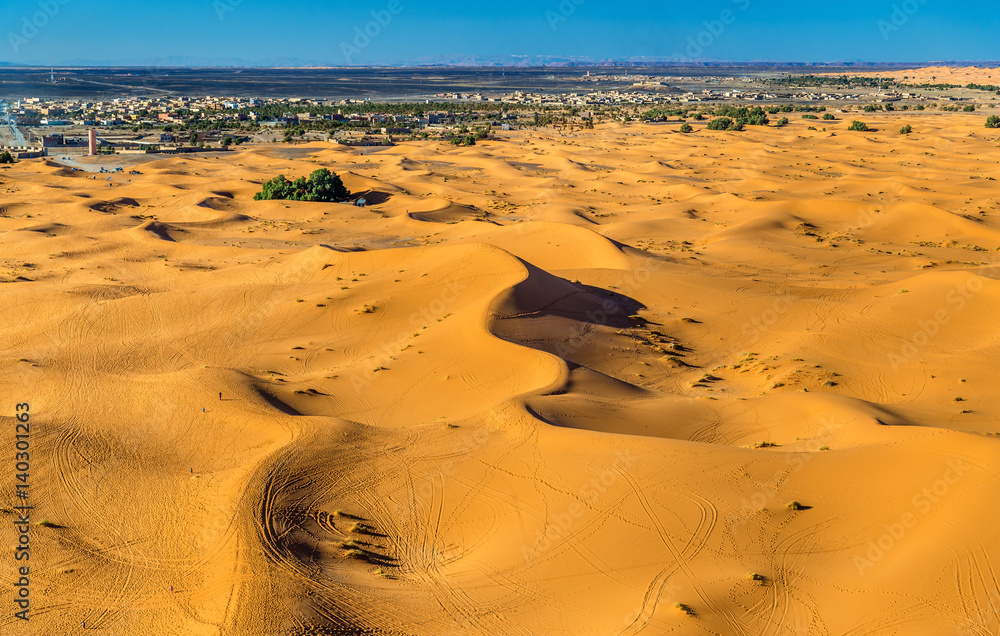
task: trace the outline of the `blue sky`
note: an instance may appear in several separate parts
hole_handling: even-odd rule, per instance
[[[503,3],[447,0],[361,0],[353,1],[285,0],[280,3],[255,0],[178,0],[156,3],[115,0],[0,0],[0,61],[43,64],[96,63],[166,63],[172,58],[198,63],[322,63],[331,65],[397,63],[451,56],[577,56],[597,58],[668,57],[746,61],[881,61],[994,60],[1000,58],[1000,14],[993,3],[975,1],[909,0],[789,3],[769,0],[723,0],[610,3],[593,0],[509,0]]]

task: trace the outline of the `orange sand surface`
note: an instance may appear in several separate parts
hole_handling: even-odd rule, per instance
[[[990,85],[1000,85],[1000,68],[960,67],[926,67],[924,68],[889,71],[846,73],[853,77],[879,77],[909,84],[957,84],[964,85],[971,83]],[[830,73],[822,75],[830,75],[839,76],[845,73]]]
[[[0,356],[4,422],[0,531],[4,634],[244,635],[367,634],[988,635],[1000,630],[1000,525],[1000,403],[995,399],[1000,342],[999,132],[983,128],[983,114],[894,113],[864,116],[876,133],[850,133],[845,120],[683,135],[673,125],[606,125],[589,132],[514,132],[466,149],[429,141],[366,149],[314,144],[155,160],[108,183],[44,160],[0,169]],[[14,404],[31,403],[31,622],[14,619]],[[329,166],[371,206],[251,200],[263,179],[306,174]]]

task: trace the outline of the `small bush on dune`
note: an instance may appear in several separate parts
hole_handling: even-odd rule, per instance
[[[686,123],[684,123],[680,128],[680,132],[683,133],[689,133],[693,132],[693,127]]]
[[[912,128],[909,124],[905,125],[900,129],[900,133],[904,135],[908,135],[912,132]]]
[[[3,151],[0,155],[0,164],[13,164],[15,161],[12,155],[7,151]]]
[[[995,115],[991,115],[986,122],[986,128],[1000,128],[1000,116]]]
[[[865,132],[870,130],[868,126],[863,122],[855,120],[851,124],[848,130],[853,131]]]

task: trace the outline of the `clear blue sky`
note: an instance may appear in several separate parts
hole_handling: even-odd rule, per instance
[[[593,0],[513,0],[494,2],[443,0],[358,0],[349,2],[310,0],[177,0],[156,3],[132,0],[1,0],[0,61],[57,65],[90,61],[100,63],[167,63],[171,57],[196,63],[284,63],[290,60],[331,65],[397,63],[444,56],[583,56],[596,58],[675,57],[745,61],[889,61],[987,60],[1000,58],[1000,15],[994,1],[888,0],[789,3],[770,0],[638,1],[624,3]],[[367,28],[374,38],[357,37],[357,30]],[[380,12],[385,26],[375,22],[371,11]]]

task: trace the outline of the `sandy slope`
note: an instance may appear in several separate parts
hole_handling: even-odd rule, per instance
[[[1000,296],[997,134],[982,127],[981,114],[869,116],[876,133],[848,133],[842,120],[810,132],[807,121],[738,133],[677,134],[675,126],[608,126],[584,133],[530,132],[464,149],[425,143],[366,150],[313,145],[149,162],[139,177],[116,176],[113,186],[48,163],[26,161],[0,172],[0,343],[5,415],[20,401],[32,404],[32,517],[59,526],[32,528],[32,622],[16,623],[9,608],[0,617],[4,634],[112,634],[830,634],[995,634],[1000,627],[999,537],[993,511],[1000,492],[1000,406],[994,403]],[[376,206],[253,201],[259,182],[275,174],[304,174],[328,165]],[[15,562],[5,556],[3,586],[9,598]],[[5,416],[3,445],[13,448],[13,418]],[[18,541],[10,523],[1,524],[3,545]],[[909,138],[895,134],[904,120],[915,127]],[[14,484],[9,452],[3,483]],[[17,503],[5,486],[2,507]]]
[[[921,68],[892,71],[883,71],[850,73],[851,76],[864,77],[881,77],[911,84],[921,84],[925,83],[934,84],[956,84],[965,85],[969,83],[974,83],[986,85],[997,85],[1000,78],[1000,68],[976,67],[951,67],[933,66]],[[842,75],[842,73],[822,75]]]

